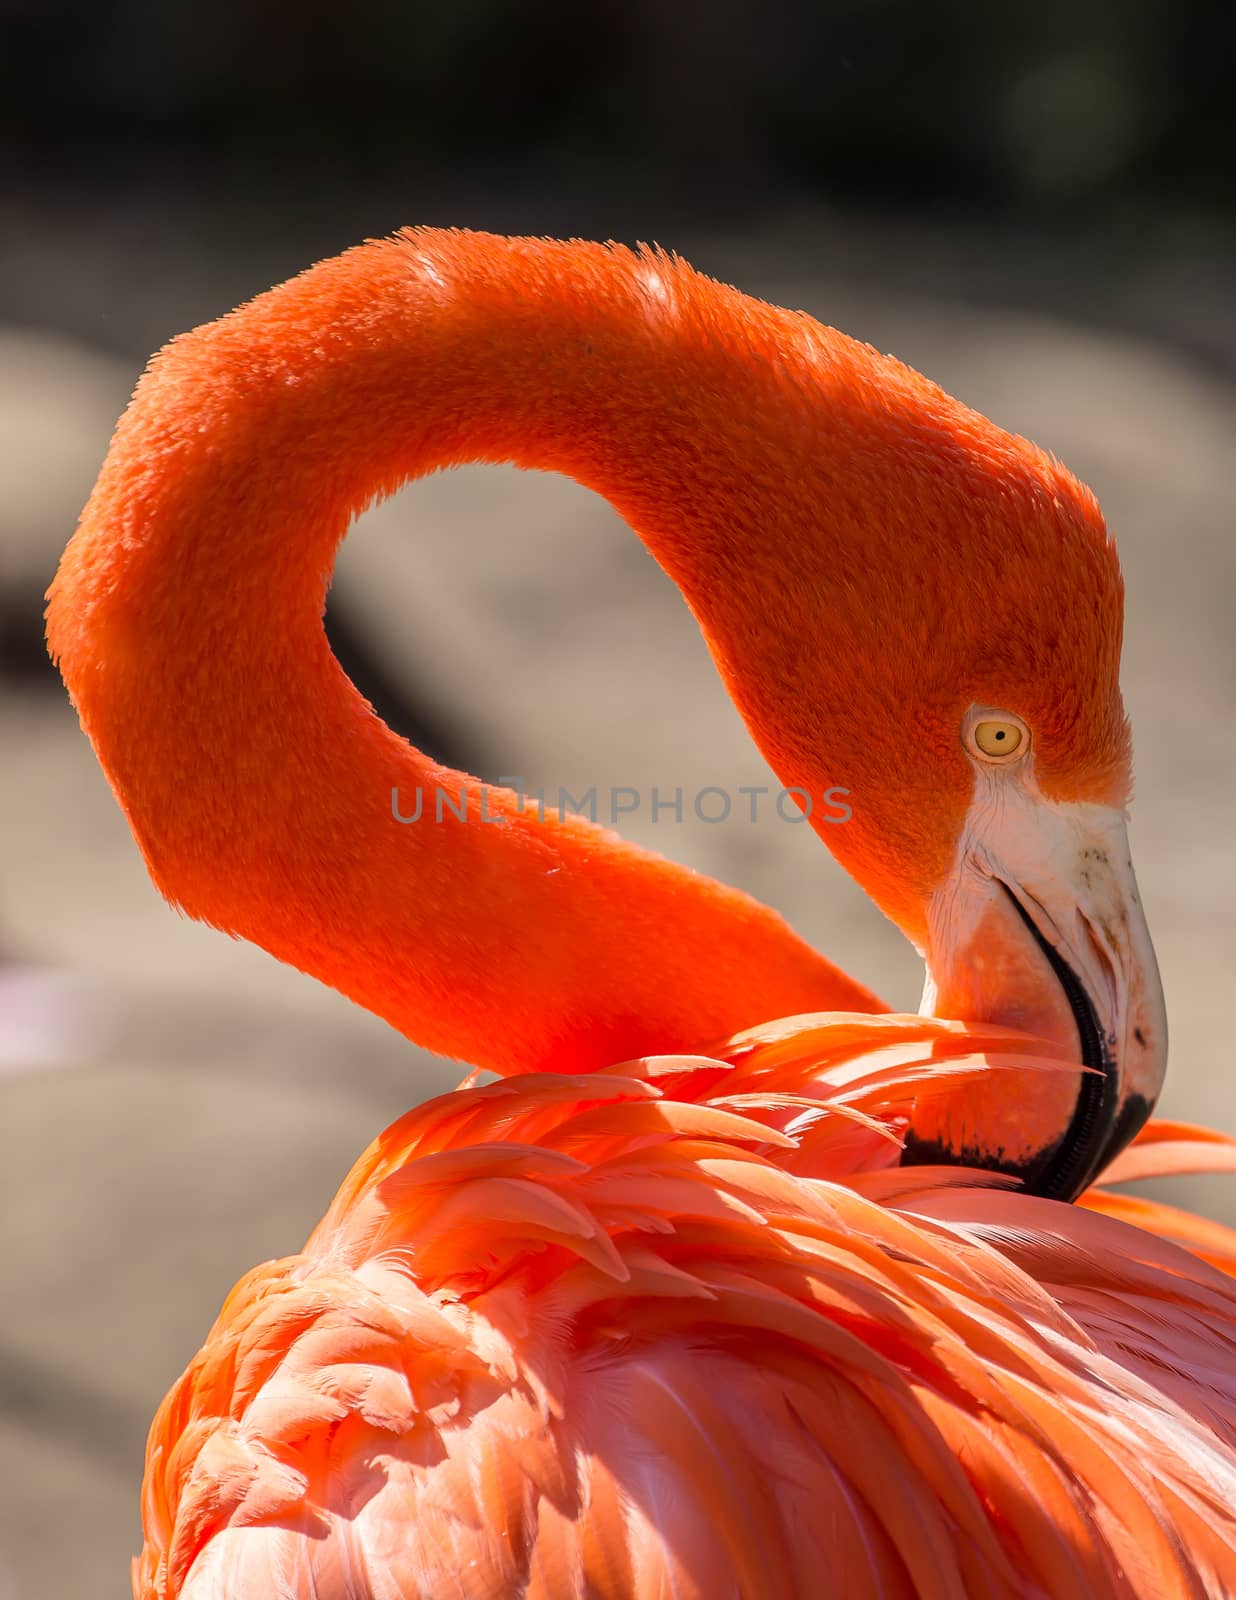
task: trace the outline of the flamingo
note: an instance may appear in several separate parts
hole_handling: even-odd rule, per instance
[[[349,251],[169,344],[142,377],[49,595],[48,643],[158,887],[173,904],[331,984],[421,1044],[497,1074],[413,1109],[365,1151],[302,1252],[246,1275],[151,1426],[134,1594],[166,1600],[266,1597],[576,1597],[1213,1596],[1236,1591],[1236,1234],[1182,1211],[1094,1186],[1158,1172],[1236,1168],[1236,1140],[1150,1118],[1167,1059],[1163,998],[1127,847],[1130,739],[1118,683],[1123,600],[1118,560],[1093,496],[1060,465],[893,360],[803,316],[754,301],[658,251],[417,229]],[[332,658],[321,623],[335,549],[357,509],[423,473],[476,460],[560,471],[608,497],[682,591],[753,738],[830,849],[925,957],[923,1014],[896,1016],[756,902],[575,817],[490,789],[414,750],[378,720]],[[398,827],[391,794],[443,789],[457,805]],[[823,797],[841,789],[851,818],[829,827]]]

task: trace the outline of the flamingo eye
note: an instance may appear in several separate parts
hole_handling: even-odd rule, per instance
[[[1029,731],[1021,721],[1006,717],[979,720],[972,727],[970,739],[974,752],[987,761],[1002,761],[1024,752],[1029,742]]]

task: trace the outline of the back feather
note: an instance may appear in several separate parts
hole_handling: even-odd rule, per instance
[[[302,1254],[255,1269],[233,1291],[203,1349],[160,1409],[150,1437],[135,1594],[154,1600],[313,1596],[320,1600],[647,1600],[770,1600],[827,1593],[864,1597],[1061,1596],[1154,1600],[1232,1595],[1236,1579],[1236,1233],[1161,1206],[1096,1189],[1077,1207],[1026,1197],[988,1173],[897,1166],[901,1137],[914,1100],[964,1092],[977,1075],[1071,1071],[1014,1033],[917,1017],[799,1018],[733,1039],[714,1056],[649,1058],[594,1075],[515,1078],[431,1100],[385,1131],[358,1162]],[[1111,1177],[1173,1169],[1200,1152],[1202,1165],[1236,1167],[1236,1142],[1173,1125],[1150,1126]]]

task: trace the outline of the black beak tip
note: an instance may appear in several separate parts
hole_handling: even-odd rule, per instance
[[[1067,997],[1077,1030],[1083,1067],[1073,1114],[1059,1138],[1026,1159],[1004,1160],[999,1150],[957,1149],[907,1133],[901,1161],[905,1166],[930,1164],[963,1165],[998,1171],[1017,1178],[1027,1193],[1068,1202],[1075,1200],[1144,1126],[1154,1107],[1144,1095],[1131,1094],[1121,1104],[1118,1066],[1113,1042],[1105,1036],[1093,1003],[1079,977],[1043,935],[1007,884],[1002,886],[1039,947]]]

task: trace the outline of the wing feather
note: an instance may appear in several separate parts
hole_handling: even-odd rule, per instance
[[[364,1153],[304,1251],[243,1278],[152,1427],[143,1502],[146,1545],[133,1571],[138,1600],[796,1600],[945,1600],[1085,1594],[1100,1600],[1221,1600],[1236,1582],[1236,1237],[1186,1213],[1097,1189],[1070,1208],[1012,1192],[989,1174],[895,1166],[907,1110],[919,1096],[959,1094],[990,1070],[1077,1070],[1006,1031],[881,1016],[801,1019],[742,1036],[713,1057],[652,1058],[591,1076],[512,1079],[447,1095],[400,1120]],[[1144,1171],[1231,1160],[1231,1142],[1166,1123],[1133,1146]]]

